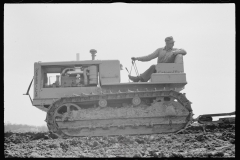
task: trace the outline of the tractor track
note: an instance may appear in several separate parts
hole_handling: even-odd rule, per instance
[[[183,128],[185,128],[189,125],[192,120],[192,115],[191,102],[186,98],[184,94],[177,92],[173,90],[164,91],[155,89],[150,91],[132,91],[128,90],[128,92],[107,93],[97,94],[96,95],[92,94],[68,97],[63,97],[57,100],[51,105],[46,117],[47,123],[49,130],[61,136],[86,136],[90,135],[95,136],[99,136],[120,134],[145,134],[171,132],[175,132]],[[167,115],[163,115],[162,116],[160,112],[157,116],[149,116],[147,113],[145,116],[141,114],[137,116],[136,112],[131,115],[127,117],[122,118],[122,122],[120,123],[121,120],[116,117],[104,118],[108,115],[114,115],[112,114],[107,114],[103,117],[99,119],[93,116],[91,118],[87,118],[81,121],[76,119],[68,119],[63,121],[62,123],[65,127],[58,126],[55,117],[57,110],[61,105],[66,104],[88,104],[95,105],[98,103],[101,107],[101,102],[106,108],[108,102],[112,102],[116,101],[121,102],[128,100],[137,101],[147,100],[152,98],[156,98],[153,103],[158,103],[157,100],[166,97],[170,97],[178,101],[173,103],[179,103],[190,113],[187,115],[175,115],[171,116]],[[70,125],[78,122],[82,124],[80,125]],[[93,125],[91,124],[102,123],[102,125]],[[86,121],[95,121],[96,122],[88,123]],[[84,122],[85,120],[87,125],[82,125]],[[109,125],[108,121],[112,121],[111,125]],[[158,122],[162,119],[160,124]],[[75,107],[78,108],[78,106]]]

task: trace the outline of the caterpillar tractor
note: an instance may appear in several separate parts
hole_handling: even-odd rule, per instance
[[[186,128],[192,121],[193,114],[190,101],[186,97],[185,93],[180,93],[184,88],[187,83],[184,71],[183,59],[182,55],[177,55],[174,63],[160,63],[156,65],[156,73],[153,73],[149,82],[138,82],[120,83],[120,75],[121,65],[119,60],[95,60],[97,50],[91,49],[92,60],[56,62],[38,62],[34,63],[34,76],[25,95],[29,95],[32,105],[47,113],[46,120],[49,131],[57,134],[62,137],[69,136],[95,136],[118,135],[169,133],[178,132]],[[33,100],[30,96],[28,92],[34,79],[34,87]]]

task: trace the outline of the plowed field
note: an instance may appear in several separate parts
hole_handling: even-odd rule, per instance
[[[70,138],[63,139],[59,138],[55,135],[46,132],[42,133],[37,133],[31,132],[21,133],[5,132],[4,149],[4,154],[6,158],[15,157],[69,157],[113,157],[167,157],[200,157],[204,158],[211,157],[226,158],[235,157],[235,125],[225,125],[223,126],[207,126],[206,133],[203,133],[200,126],[194,126],[188,129],[186,133],[176,134],[172,133],[168,134],[138,135],[132,136],[86,137]]]

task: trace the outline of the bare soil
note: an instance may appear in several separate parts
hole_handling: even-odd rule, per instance
[[[29,157],[77,157],[75,158],[85,157],[156,157],[160,158],[165,157],[178,157],[184,158],[189,157],[210,158],[214,157],[219,158],[235,158],[235,125],[209,126],[206,127],[206,133],[203,132],[201,126],[196,125],[189,128],[186,132],[179,134],[172,133],[170,134],[155,134],[149,135],[121,136],[91,137],[77,137],[62,139],[53,134],[46,132],[35,133],[33,132],[19,133],[7,132],[5,133],[4,148],[4,154],[6,158],[17,157],[25,158]]]

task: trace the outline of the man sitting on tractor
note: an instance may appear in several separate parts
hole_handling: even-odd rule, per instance
[[[161,48],[159,48],[151,54],[141,57],[134,57],[130,58],[134,61],[136,60],[141,61],[149,61],[153,59],[158,57],[158,63],[174,63],[175,58],[177,54],[179,54],[186,55],[186,51],[183,49],[179,49],[173,48],[174,44],[175,41],[174,41],[172,36],[168,37],[166,37],[165,40],[166,43],[165,47]],[[142,82],[146,82],[151,78],[151,74],[154,73],[156,73],[156,65],[152,65],[143,73],[138,76],[134,77],[129,75],[129,79],[133,81],[133,82],[137,82],[141,81]]]

